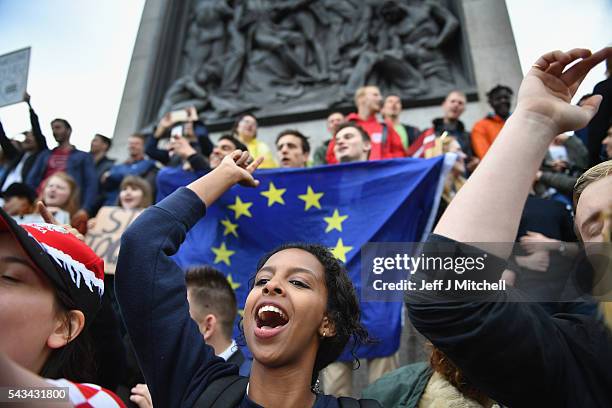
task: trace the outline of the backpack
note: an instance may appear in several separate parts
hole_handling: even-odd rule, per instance
[[[192,408],[222,408],[235,407],[239,405],[245,395],[249,378],[237,375],[233,375],[220,378],[212,382],[204,391],[200,396]],[[381,406],[377,401],[369,399],[357,399],[346,397],[339,397],[338,401],[340,408],[380,408]]]

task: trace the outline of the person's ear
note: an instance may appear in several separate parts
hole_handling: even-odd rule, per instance
[[[204,340],[208,341],[212,335],[216,332],[217,320],[216,316],[212,314],[207,314],[204,319],[203,324],[205,331],[203,334]]]
[[[324,316],[318,330],[320,337],[324,338],[333,337],[336,335],[336,329],[335,324],[328,316]]]
[[[47,346],[52,349],[57,349],[63,347],[76,338],[83,330],[85,323],[85,318],[83,313],[78,310],[71,310],[60,316],[56,320],[54,329],[47,339]]]

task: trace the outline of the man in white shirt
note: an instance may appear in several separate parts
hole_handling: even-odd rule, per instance
[[[188,269],[185,276],[187,291],[187,296],[191,317],[198,325],[205,342],[213,348],[216,355],[239,366],[241,375],[248,376],[250,369],[250,360],[245,357],[232,338],[233,327],[237,314],[237,303],[235,294],[229,282],[221,272],[211,266],[205,265]]]

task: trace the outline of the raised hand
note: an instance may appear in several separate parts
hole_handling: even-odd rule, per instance
[[[43,220],[47,223],[56,225],[61,226],[81,241],[85,242],[85,237],[75,228],[68,224],[62,224],[57,221],[49,209],[41,200],[37,204],[37,209]]]
[[[191,106],[186,109],[186,110],[188,118],[188,121],[193,122],[197,121],[199,119],[197,109],[193,106]]]
[[[535,120],[545,123],[555,135],[568,131],[585,127],[590,120],[595,114],[601,101],[601,96],[597,95],[591,96],[580,106],[571,105],[571,100],[582,81],[591,69],[599,63],[612,55],[612,47],[607,47],[593,54],[587,49],[573,49],[567,52],[553,51],[541,56],[532,67],[523,80],[517,98],[517,107],[515,113],[520,111],[534,115]],[[578,62],[566,69],[571,63]]]
[[[245,186],[257,187],[259,184],[259,180],[257,180],[253,177],[253,173],[262,162],[263,162],[264,158],[260,157],[254,160],[248,151],[244,151],[236,150],[224,158],[219,166],[221,171],[225,171],[235,176],[235,182]]]
[[[189,142],[186,138],[179,136],[172,136],[170,144],[168,150],[171,155],[175,154],[185,160],[192,155],[198,152],[191,146]]]
[[[260,182],[253,177],[253,173],[263,161],[263,156],[253,160],[250,154],[246,151],[236,150],[225,157],[219,165],[214,170],[188,185],[187,188],[195,192],[204,203],[208,206],[212,205],[220,196],[236,184],[239,184],[250,187],[257,187]]]
[[[170,128],[173,124],[172,118],[170,113],[166,113],[160,120],[156,128],[154,135],[155,138],[160,138],[168,128]]]

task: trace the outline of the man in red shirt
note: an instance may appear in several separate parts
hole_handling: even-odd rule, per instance
[[[371,142],[371,149],[369,160],[376,160],[401,157],[407,157],[400,137],[395,130],[393,124],[387,121],[380,123],[375,115],[382,109],[382,96],[378,87],[374,86],[366,86],[358,89],[355,94],[355,102],[358,112],[349,114],[345,119],[348,121],[354,122],[363,128],[369,135]],[[334,148],[335,142],[333,137],[328,147],[326,159],[329,164],[333,164],[337,163],[334,153]]]
[[[60,171],[64,171],[74,179],[79,188],[80,194],[80,209],[72,215],[71,224],[84,233],[86,229],[86,224],[88,217],[94,215],[94,209],[96,202],[98,187],[98,180],[91,154],[76,149],[70,142],[72,128],[66,119],[56,119],[51,122],[53,134],[58,146],[52,150],[47,150],[40,153],[27,178],[27,184],[37,190],[47,178]]]

